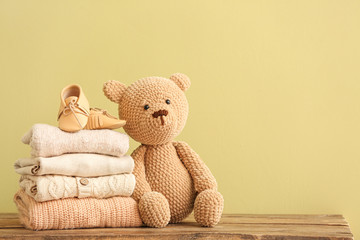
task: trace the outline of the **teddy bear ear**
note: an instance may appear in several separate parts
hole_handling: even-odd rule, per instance
[[[126,88],[126,86],[122,83],[118,81],[114,80],[110,80],[106,82],[105,82],[103,86],[103,91],[106,97],[110,100],[116,103],[119,103],[124,92],[125,92]]]
[[[182,91],[185,91],[190,87],[191,83],[189,77],[187,75],[180,73],[175,73],[171,75],[170,78]]]

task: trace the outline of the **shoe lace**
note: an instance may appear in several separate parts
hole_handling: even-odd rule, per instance
[[[117,118],[111,115],[106,111],[108,110],[104,110],[99,108],[90,108],[93,110],[100,112],[104,115],[105,115],[110,118],[117,119]]]
[[[76,101],[76,99],[71,99],[71,101],[64,107],[63,111],[59,114],[58,119],[58,121],[62,114],[66,116],[72,113],[75,117],[80,127],[82,127],[82,126],[76,114],[77,113],[82,114],[86,116],[89,116],[89,114],[86,109],[80,106],[79,105]]]

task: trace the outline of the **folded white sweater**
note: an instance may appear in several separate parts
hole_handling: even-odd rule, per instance
[[[90,178],[73,177],[54,175],[37,176],[23,175],[20,179],[20,186],[29,196],[33,197],[36,201],[40,202],[65,198],[71,198],[75,197],[80,198],[90,197],[99,198],[106,198],[116,196],[130,197],[133,192],[135,187],[135,176],[132,174],[120,174],[118,175],[106,176],[102,177]]]
[[[57,127],[44,124],[35,124],[22,138],[22,143],[29,144],[32,149],[31,154],[32,157],[44,157],[57,156],[66,153],[96,153],[110,155],[119,157],[125,155],[129,148],[129,137],[125,134],[117,132],[113,130],[103,129],[105,130],[83,130],[73,133],[66,132],[61,130]]]
[[[16,161],[14,166],[17,173],[23,175],[46,175],[50,174],[71,176],[90,177],[94,177],[126,173],[132,173],[134,166],[134,161],[131,156],[115,157],[97,154],[65,154],[60,156],[47,158],[41,157],[20,159]]]

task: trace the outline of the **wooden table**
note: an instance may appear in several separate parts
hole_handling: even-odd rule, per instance
[[[172,224],[162,229],[156,229],[144,227],[140,228],[107,228],[87,229],[34,231],[24,229],[20,223],[16,214],[0,214],[0,239],[68,239],[72,238],[79,239],[170,239],[219,239],[223,238],[236,239],[242,239],[271,240],[275,239],[304,240],[309,239],[313,240],[317,239],[328,240],[347,240],[353,239],[348,223],[341,215],[228,215],[224,215],[220,224],[213,228],[204,228],[195,223],[192,216],[180,224]]]

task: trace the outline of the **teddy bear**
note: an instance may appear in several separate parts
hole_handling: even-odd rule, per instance
[[[119,118],[126,120],[125,131],[128,135],[141,144],[131,155],[135,163],[133,174],[136,178],[136,186],[132,197],[137,201],[141,218],[146,226],[159,228],[164,227],[169,223],[177,223],[183,221],[194,209],[194,219],[203,227],[214,227],[220,220],[224,203],[223,197],[217,190],[217,182],[209,169],[194,150],[185,142],[173,140],[184,128],[187,119],[189,108],[185,92],[190,86],[190,80],[185,74],[175,73],[168,78],[160,77],[148,77],[140,79],[127,87],[119,81],[111,80],[104,83],[103,92],[108,99],[118,104]]]

